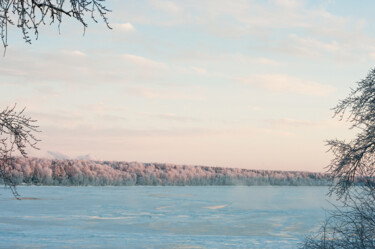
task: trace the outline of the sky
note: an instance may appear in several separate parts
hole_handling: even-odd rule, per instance
[[[90,22],[84,34],[81,25],[74,20],[64,19],[59,31],[55,25],[40,28],[38,40],[33,39],[31,45],[24,43],[19,30],[14,27],[10,28],[8,40],[9,46],[4,57],[0,58],[0,108],[16,104],[19,109],[26,107],[26,114],[37,120],[41,132],[36,135],[41,139],[39,151],[30,151],[30,155],[43,157],[60,153],[72,158],[88,154],[92,158],[103,160],[117,160],[231,167],[255,169],[324,171],[332,158],[325,141],[334,138],[349,140],[356,132],[348,129],[349,124],[332,118],[332,108],[354,88],[357,82],[365,77],[375,62],[375,18],[372,12],[375,7],[375,1],[323,0],[253,0],[188,0],[171,1],[153,0],[105,0],[106,4],[112,11],[108,16],[112,31],[99,20],[97,24]]]

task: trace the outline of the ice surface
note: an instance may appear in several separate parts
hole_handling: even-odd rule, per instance
[[[24,186],[17,188],[24,200],[15,200],[9,190],[0,190],[0,248],[174,248],[295,248],[306,234],[317,229],[324,218],[324,208],[331,208],[326,199],[327,187],[224,186],[170,187],[139,186],[125,187],[67,187]]]

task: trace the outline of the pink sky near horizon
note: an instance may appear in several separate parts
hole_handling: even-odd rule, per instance
[[[263,1],[171,1],[153,0],[131,1],[113,0],[106,1],[113,12],[108,16],[114,30],[108,30],[103,23],[91,23],[82,37],[82,27],[67,19],[62,23],[60,36],[57,27],[51,26],[42,29],[37,40],[32,40],[32,45],[24,44],[16,30],[11,29],[6,56],[0,59],[0,107],[12,106],[15,102],[20,109],[26,106],[26,114],[37,120],[42,132],[38,134],[40,151],[31,151],[30,155],[49,157],[48,151],[64,154],[72,158],[89,154],[93,158],[105,160],[153,162],[255,169],[324,171],[332,156],[325,145],[326,139],[350,139],[356,132],[348,129],[348,124],[332,118],[332,108],[366,75],[375,62],[375,19],[371,11],[375,4],[369,0],[357,4],[350,1],[275,0]]]

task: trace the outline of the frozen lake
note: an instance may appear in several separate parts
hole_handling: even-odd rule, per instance
[[[143,186],[121,187],[68,187],[22,186],[17,189],[24,200],[15,200],[12,196],[10,190],[0,189],[0,248],[174,248],[295,248],[307,233],[316,229],[324,218],[324,208],[329,209],[330,205],[326,200],[327,187],[228,186],[166,187]]]

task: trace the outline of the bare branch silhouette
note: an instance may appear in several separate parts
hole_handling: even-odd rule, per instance
[[[81,24],[83,25],[84,30],[88,25],[86,15],[91,19],[97,23],[97,17],[102,19],[106,25],[110,28],[107,16],[107,14],[110,10],[104,5],[105,0],[71,0],[67,1],[63,0],[0,0],[0,33],[3,44],[5,48],[8,46],[8,32],[9,26],[15,26],[21,30],[24,39],[26,43],[31,43],[30,33],[31,31],[37,40],[39,33],[39,27],[49,22],[50,24],[57,23],[59,27],[63,20],[63,16],[77,20]]]
[[[15,156],[20,156],[27,157],[27,153],[26,148],[29,147],[37,149],[36,145],[39,140],[34,135],[34,133],[38,132],[38,126],[34,125],[36,121],[24,115],[24,108],[20,112],[16,111],[16,104],[12,107],[8,107],[4,110],[0,112],[0,177],[6,186],[10,187],[15,197],[19,197],[16,188],[16,183],[13,178],[11,172],[15,158]]]
[[[340,101],[338,105],[334,108],[334,116],[341,120],[345,119],[351,123],[351,129],[359,130],[354,139],[348,142],[335,139],[326,142],[334,156],[328,168],[328,172],[334,180],[330,190],[329,194],[335,194],[341,202],[341,206],[335,206],[333,210],[329,212],[328,217],[317,235],[307,237],[303,246],[305,249],[316,248],[375,248],[375,69],[371,69],[366,78],[358,82],[357,88],[352,90],[348,97]]]

